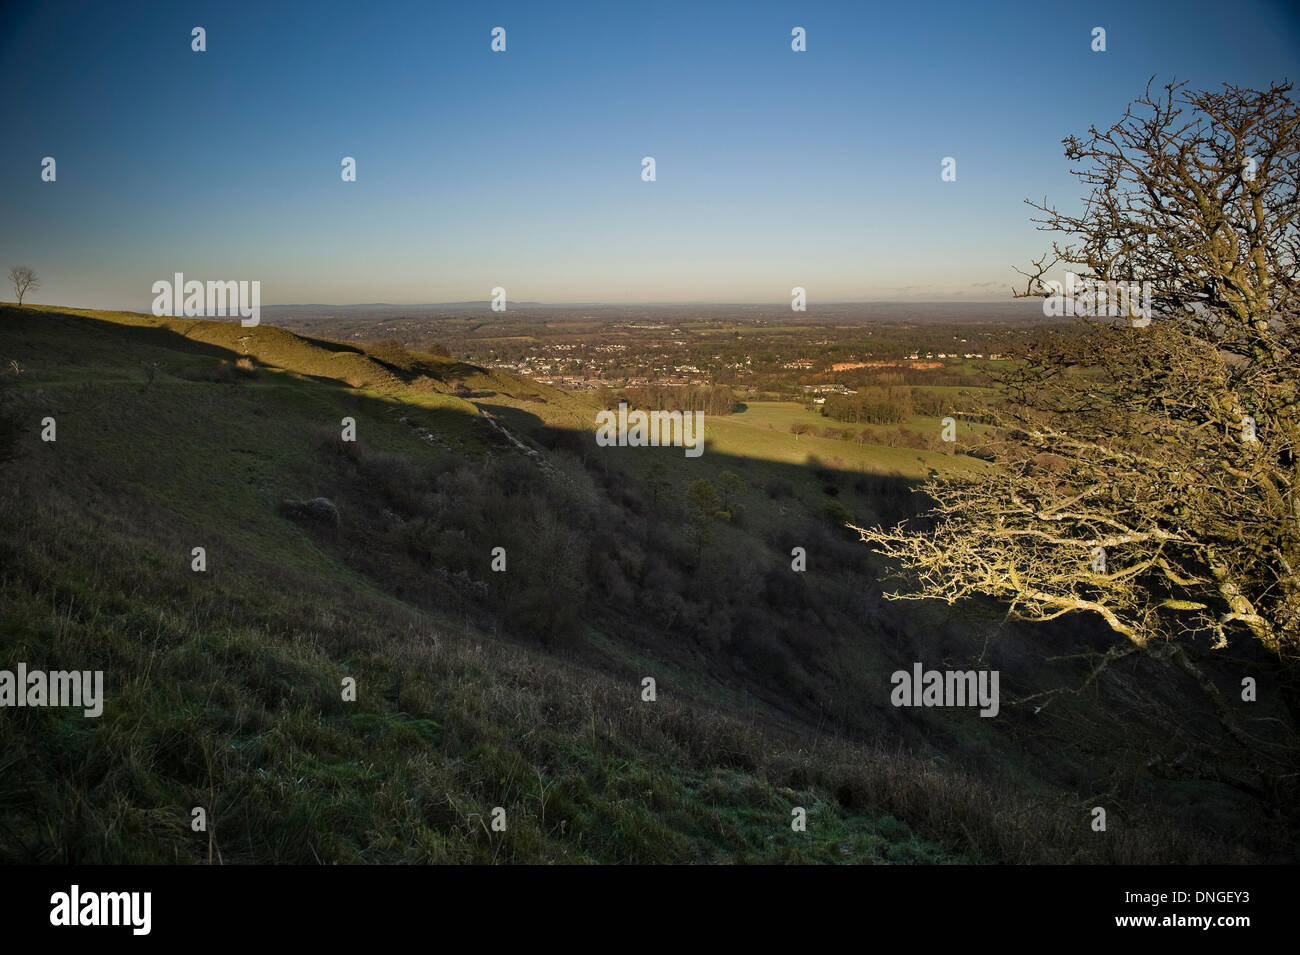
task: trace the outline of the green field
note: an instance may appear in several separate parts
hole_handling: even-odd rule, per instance
[[[947,473],[967,470],[981,465],[977,459],[935,451],[862,444],[850,441],[789,433],[791,425],[801,423],[821,429],[827,427],[861,429],[854,425],[834,421],[795,402],[747,402],[744,411],[729,416],[706,419],[706,428],[711,447],[720,453],[792,464],[805,464],[813,460],[840,470],[921,478],[933,471]],[[914,427],[918,431],[933,423],[933,434],[938,436],[940,428],[938,419],[918,418]],[[972,433],[971,426],[958,422],[958,440]]]

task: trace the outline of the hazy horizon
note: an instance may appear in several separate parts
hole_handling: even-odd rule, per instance
[[[648,307],[676,308],[693,307],[724,308],[777,308],[788,311],[788,301],[725,300],[566,301],[510,300],[507,309],[532,308],[625,308]],[[889,305],[911,307],[936,306],[1005,306],[1029,310],[1027,300],[1008,297],[1001,299],[874,299],[809,302],[807,312],[796,313],[802,317],[808,317],[820,306],[827,307],[880,306]],[[455,301],[436,301],[310,302],[283,302],[262,304],[261,309],[290,308],[360,309],[367,308],[444,308],[477,307],[490,308],[490,299]],[[131,305],[120,303],[96,304],[82,304],[74,302],[41,302],[33,300],[39,295],[32,295],[27,304],[57,306],[93,310],[151,312],[150,302]]]

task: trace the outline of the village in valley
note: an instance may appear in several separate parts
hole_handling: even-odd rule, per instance
[[[869,385],[976,386],[986,384],[985,365],[1005,360],[1005,351],[1048,322],[1037,309],[1027,310],[1020,303],[950,304],[938,305],[901,305],[889,310],[877,305],[840,305],[802,314],[785,309],[708,306],[514,306],[504,313],[493,313],[485,306],[383,306],[387,313],[376,323],[372,305],[363,316],[336,309],[314,314],[296,310],[273,318],[283,326],[302,333],[337,338],[391,339],[415,350],[444,350],[449,356],[572,391],[727,386],[741,396],[823,403],[827,394],[852,395]]]

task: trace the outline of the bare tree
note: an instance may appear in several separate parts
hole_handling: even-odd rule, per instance
[[[1239,635],[1253,638],[1279,657],[1294,661],[1300,648],[1300,278],[1300,117],[1287,84],[1260,91],[1189,92],[1173,82],[1153,97],[1150,87],[1114,127],[1063,140],[1075,176],[1092,188],[1078,216],[1035,202],[1041,229],[1065,234],[1026,275],[1022,296],[1047,294],[1049,270],[1063,265],[1087,283],[1150,282],[1151,323],[1114,321],[1115,314],[1085,317],[1076,333],[1055,335],[1017,351],[998,378],[1001,397],[973,412],[998,425],[984,448],[970,450],[993,463],[967,476],[932,480],[924,488],[935,503],[925,527],[858,528],[862,539],[898,562],[916,586],[892,598],[957,600],[980,593],[1002,599],[1015,617],[1043,621],[1074,613],[1096,614],[1121,638],[1107,658],[1139,650],[1171,659],[1199,681],[1226,715],[1214,687],[1182,651],[1184,638],[1206,632],[1220,648]]]
[[[25,295],[28,291],[40,289],[40,282],[34,270],[26,266],[11,266],[9,273],[17,298],[17,303],[20,307]]]

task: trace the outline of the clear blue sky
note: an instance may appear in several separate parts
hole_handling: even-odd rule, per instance
[[[0,95],[5,99],[0,167],[0,266],[30,264],[44,281],[33,302],[149,309],[151,283],[181,270],[189,279],[260,279],[263,304],[485,300],[500,285],[513,301],[785,301],[796,284],[817,301],[1003,299],[1014,272],[1045,247],[1022,200],[1047,196],[1068,206],[1081,194],[1061,152],[1061,137],[1115,121],[1153,73],[1205,87],[1300,79],[1300,13],[1290,0],[1166,3],[1105,2],[717,3],[479,3],[67,2],[11,0],[0,5]],[[340,181],[343,156],[357,158],[358,182]],[[807,53],[790,51],[793,26],[807,28]],[[1107,29],[1107,53],[1089,50],[1093,26]],[[944,156],[957,158],[957,182],[939,181]],[[207,52],[190,51],[193,26],[207,28]],[[507,52],[489,50],[494,26],[507,28]],[[657,161],[657,182],[641,181],[641,158]],[[57,160],[56,183],[39,178],[45,155]]]

